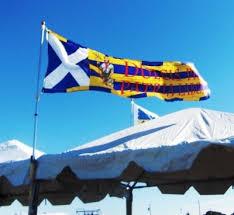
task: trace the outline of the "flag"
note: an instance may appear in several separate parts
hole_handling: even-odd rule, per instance
[[[155,119],[159,117],[158,115],[134,103],[136,102],[132,101],[131,103],[132,105],[132,109],[133,115],[134,125],[140,124],[150,120]]]
[[[79,91],[92,90],[115,94],[123,97],[134,98],[149,97],[154,96],[166,101],[186,100],[195,101],[204,100],[209,98],[210,91],[207,84],[197,71],[193,64],[178,62],[152,62],[119,58],[106,55],[73,42],[61,36],[50,30],[47,30],[48,50],[48,65],[46,74],[44,79],[43,92],[48,93],[65,93]]]

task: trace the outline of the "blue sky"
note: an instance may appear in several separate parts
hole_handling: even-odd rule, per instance
[[[135,99],[136,103],[161,116],[184,108],[199,107],[234,113],[234,75],[233,71],[234,65],[234,2],[230,0],[221,1],[217,0],[193,0],[189,1],[183,0],[178,1],[170,0],[161,1],[157,0],[114,1],[108,0],[99,1],[95,0],[91,1],[72,0],[66,1],[50,0],[32,1],[28,0],[14,1],[8,1],[2,0],[0,9],[1,23],[1,41],[0,62],[1,66],[0,105],[0,142],[12,139],[17,139],[28,145],[32,145],[33,133],[33,118],[35,103],[36,82],[40,39],[40,24],[42,20],[46,21],[47,27],[73,41],[112,56],[151,61],[174,61],[193,62],[202,76],[208,83],[211,93],[211,99],[200,102],[181,102],[167,103],[156,98]],[[38,139],[37,149],[49,153],[58,153],[127,127],[131,126],[130,100],[113,95],[92,91],[67,94],[43,94],[40,99],[39,110]],[[47,51],[45,42],[43,46],[41,85],[47,64]],[[157,194],[158,198],[162,194]]]

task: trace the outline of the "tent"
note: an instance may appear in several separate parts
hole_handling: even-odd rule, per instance
[[[162,193],[183,194],[192,186],[201,194],[223,194],[230,186],[234,184],[234,167],[232,164],[234,161],[234,114],[197,108],[193,108],[166,115],[162,117],[112,134],[81,146],[64,153],[53,155],[46,154],[38,159],[38,165],[36,177],[37,181],[40,185],[39,192],[39,202],[45,197],[53,204],[69,204],[77,196],[84,202],[90,202],[99,201],[107,195],[122,197],[125,196],[127,200],[127,214],[131,214],[132,190],[135,188],[139,188],[147,186],[156,186],[160,189]],[[17,179],[14,180],[15,173],[12,170],[19,166],[28,165],[25,163],[17,162],[7,168],[0,166],[1,174],[0,187],[2,188],[4,184],[9,183],[17,190],[6,191],[0,188],[0,205],[4,204],[10,204],[15,198],[24,204],[28,204],[27,197],[28,169],[17,174]],[[138,187],[138,182],[141,182]]]

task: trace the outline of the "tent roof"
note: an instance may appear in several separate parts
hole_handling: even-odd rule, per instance
[[[162,117],[115,133],[76,148],[68,152],[60,154],[42,156],[39,160],[39,167],[37,177],[40,179],[48,179],[53,178],[61,172],[64,167],[69,166],[78,178],[83,179],[109,179],[118,178],[127,167],[129,163],[133,162],[148,172],[166,173],[184,170],[191,168],[198,154],[206,147],[212,144],[219,144],[227,146],[234,146],[234,114],[225,113],[221,112],[195,108],[181,111],[171,114]],[[44,170],[53,166],[53,171],[46,171]]]
[[[124,195],[124,190],[120,183],[134,181],[144,182],[147,186],[158,186],[163,193],[174,193],[183,194],[191,185],[201,194],[217,194],[224,193],[234,182],[234,168],[232,164],[234,161],[234,114],[203,109],[193,108],[166,115],[160,118],[120,131],[78,147],[67,152],[54,155],[47,155],[41,156],[38,160],[37,178],[40,182],[40,194],[39,199],[48,198],[52,204],[69,204],[76,195],[84,202],[89,202],[98,201],[104,198],[107,194],[120,197]],[[12,194],[12,199],[18,198],[23,204],[27,204],[27,197],[24,195],[27,190],[28,178],[28,168],[29,162],[25,161],[12,163],[10,166],[0,166],[2,178],[1,183],[5,185],[11,183],[8,187],[2,194],[6,196],[11,190]],[[4,198],[5,204],[9,204],[10,198]],[[13,193],[17,191],[18,197]],[[13,184],[18,190],[14,187],[10,188]],[[18,172],[14,173],[15,168]],[[19,169],[25,169],[19,172]],[[20,187],[25,190],[20,190]]]

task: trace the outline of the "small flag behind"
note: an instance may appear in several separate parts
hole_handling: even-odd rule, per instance
[[[158,115],[134,103],[134,101],[131,102],[132,106],[133,115],[134,125],[140,124],[150,120],[155,119],[159,117]]]
[[[49,30],[47,31],[48,44],[48,55],[49,57],[47,71],[44,80],[43,92],[48,93],[64,93],[88,90],[93,90],[110,93],[124,97],[134,98],[149,97],[154,96],[166,101],[183,101],[181,100],[197,101],[204,100],[209,98],[210,91],[207,86],[207,84],[199,74],[196,69],[192,64],[179,62],[151,62],[118,58],[112,57],[82,46],[71,41]]]

